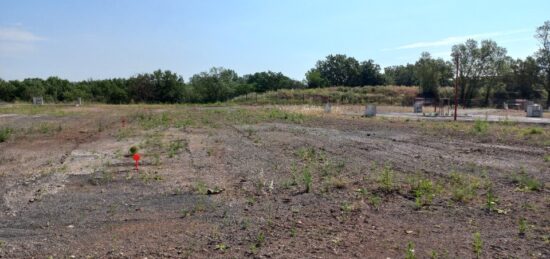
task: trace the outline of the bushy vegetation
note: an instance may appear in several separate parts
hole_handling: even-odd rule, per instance
[[[418,87],[392,86],[367,86],[363,87],[333,87],[309,89],[281,89],[277,91],[271,91],[261,94],[254,94],[239,96],[231,101],[238,103],[273,104],[301,104],[305,103],[314,104],[320,104],[328,102],[346,104],[357,104],[372,103],[398,105],[412,105],[414,98],[418,95],[419,91]]]

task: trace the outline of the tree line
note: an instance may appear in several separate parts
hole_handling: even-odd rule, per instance
[[[50,77],[44,80],[39,78],[30,78],[22,80],[5,81],[0,78],[0,100],[10,102],[18,100],[29,101],[32,97],[43,96],[46,102],[68,102],[81,98],[88,101],[114,104],[137,103],[208,103],[224,101],[234,97],[252,92],[261,92],[304,87],[303,83],[292,79],[280,73],[272,72],[260,72],[244,76],[240,76],[233,70],[222,68],[213,68],[208,71],[193,75],[187,83],[181,76],[168,70],[164,71],[158,70],[151,73],[139,74],[126,79],[122,78],[99,80],[88,80],[77,82],[73,82],[55,77]]]
[[[550,21],[546,21],[543,25],[538,27],[535,35],[540,47],[533,55],[522,59],[514,59],[507,55],[507,50],[492,40],[477,41],[472,39],[453,46],[450,60],[434,58],[427,52],[422,53],[416,63],[382,68],[372,60],[360,61],[342,54],[330,55],[319,61],[306,73],[303,81],[294,80],[279,72],[261,72],[240,76],[234,70],[223,68],[213,68],[208,71],[193,75],[187,82],[179,75],[170,71],[159,70],[126,78],[72,82],[54,76],[46,79],[32,78],[21,80],[4,81],[0,78],[0,100],[7,101],[21,100],[26,102],[36,96],[43,96],[48,102],[63,102],[75,100],[79,97],[90,101],[119,104],[136,102],[153,103],[207,103],[225,101],[234,97],[254,92],[259,93],[281,89],[314,88],[333,86],[371,86],[384,85],[419,86],[423,97],[439,99],[439,88],[454,85],[458,65],[459,71],[458,78],[459,94],[463,104],[468,105],[472,99],[482,99],[484,104],[489,105],[492,99],[510,99],[514,98],[535,99],[546,98],[546,105],[550,107]]]

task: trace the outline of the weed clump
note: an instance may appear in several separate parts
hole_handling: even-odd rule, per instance
[[[473,234],[473,240],[472,242],[473,250],[476,256],[476,258],[480,258],[481,256],[482,251],[483,247],[483,242],[481,238],[481,236],[479,232],[477,232]]]
[[[516,184],[517,186],[520,191],[541,191],[543,186],[543,184],[538,180],[528,175],[524,170],[525,169],[521,169],[520,173],[512,176],[512,183]]]
[[[473,129],[474,133],[483,134],[487,133],[488,131],[489,125],[487,121],[486,120],[482,120],[477,119],[475,122]]]
[[[408,242],[407,247],[405,258],[408,259],[414,259],[416,258],[415,253],[414,247],[414,243],[410,242]]]
[[[385,166],[382,170],[378,180],[381,185],[381,190],[386,193],[390,193],[394,191],[395,191],[394,174],[393,170],[389,166]]]
[[[477,191],[481,186],[481,180],[476,177],[468,175],[463,175],[456,172],[452,172],[451,175],[451,184],[452,200],[459,202],[468,202],[474,199],[477,195]]]
[[[8,127],[4,128],[0,128],[0,143],[7,141],[11,135],[13,131],[11,128],[7,128]]]
[[[312,188],[312,175],[309,168],[305,167],[302,171],[302,178],[305,188],[305,192],[307,193],[311,192]]]
[[[420,208],[424,206],[428,206],[432,204],[432,202],[435,197],[440,191],[439,186],[431,180],[427,179],[419,179],[414,185],[411,191],[415,197],[415,203],[417,208]]]

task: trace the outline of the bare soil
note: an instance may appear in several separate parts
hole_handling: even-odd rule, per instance
[[[124,106],[99,106],[85,107],[57,107],[28,112],[12,110],[0,117],[0,128],[10,127],[13,133],[0,147],[0,258],[187,258],[405,258],[408,250],[418,258],[523,258],[550,258],[550,127],[518,124],[488,124],[488,131],[476,132],[472,122],[453,123],[315,114],[305,115],[262,107]],[[138,172],[128,152],[130,146],[137,146],[142,158]],[[479,249],[475,249],[475,233],[480,234]]]

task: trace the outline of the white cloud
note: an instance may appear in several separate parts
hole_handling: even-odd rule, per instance
[[[24,30],[19,27],[0,27],[0,41],[24,42],[34,42],[44,40],[44,38],[38,36],[28,31]]]
[[[435,47],[448,46],[456,44],[462,43],[469,39],[476,39],[476,40],[480,39],[495,38],[511,35],[523,33],[531,31],[532,30],[521,29],[523,30],[517,30],[502,32],[495,32],[476,34],[460,36],[453,36],[438,40],[432,41],[428,41],[418,42],[400,46],[394,49],[395,50],[411,49],[424,48],[431,48]]]
[[[19,26],[15,27],[0,27],[0,56],[16,57],[25,54],[32,52],[36,49],[36,42],[45,40],[44,38],[36,35],[28,31],[23,29]]]

